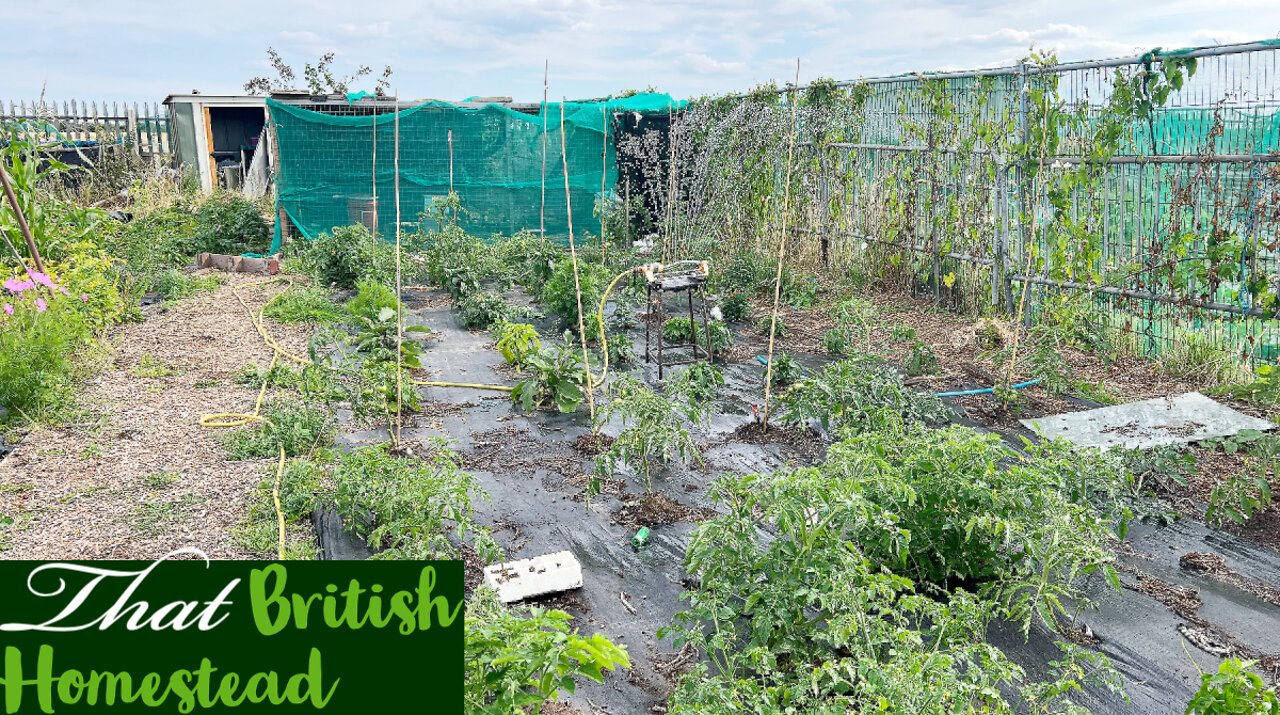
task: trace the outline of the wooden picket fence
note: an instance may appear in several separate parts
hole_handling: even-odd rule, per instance
[[[74,100],[61,102],[45,100],[6,102],[0,99],[0,126],[20,127],[23,132],[43,144],[61,144],[68,147],[104,149],[114,145],[122,146],[138,156],[150,159],[157,164],[169,163],[172,153],[171,128],[167,108],[157,103],[89,102]]]

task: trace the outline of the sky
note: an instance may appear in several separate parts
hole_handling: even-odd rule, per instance
[[[746,90],[765,81],[791,82],[799,58],[801,83],[819,77],[847,79],[915,71],[967,69],[1014,63],[1032,48],[1055,51],[1061,61],[1136,55],[1149,49],[1273,39],[1280,35],[1280,0],[1078,0],[1074,2],[902,0],[890,3],[806,0],[674,2],[670,0],[479,0],[251,2],[224,0],[214,3],[59,0],[0,0],[7,32],[0,46],[0,101],[46,99],[160,101],[169,93],[239,94],[249,78],[271,73],[265,49],[272,46],[301,74],[302,65],[332,50],[337,71],[345,75],[361,64],[393,67],[392,86],[402,97],[456,99],[474,96],[510,96],[521,102],[542,98],[544,61],[550,63],[549,98],[590,98],[651,86],[679,97]],[[372,79],[352,87],[372,90]]]

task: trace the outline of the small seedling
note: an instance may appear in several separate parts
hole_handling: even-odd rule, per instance
[[[890,339],[894,342],[906,342],[915,340],[917,334],[915,329],[911,327],[903,325],[896,325],[891,327],[890,332]]]
[[[775,387],[793,383],[802,378],[802,368],[789,353],[780,353],[774,357],[770,378],[771,384]]]
[[[159,378],[169,376],[172,372],[171,368],[158,359],[146,353],[140,358],[139,362],[132,370],[133,374],[139,377],[146,378]]]
[[[905,364],[906,373],[912,377],[936,374],[941,370],[937,358],[929,346],[921,342],[916,342],[911,347],[911,351]]]
[[[159,470],[142,476],[140,479],[144,485],[153,488],[162,488],[167,487],[175,483],[178,479],[179,474],[163,470]]]

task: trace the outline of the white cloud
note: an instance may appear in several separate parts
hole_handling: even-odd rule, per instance
[[[741,74],[747,71],[747,64],[740,62],[724,62],[714,59],[703,53],[686,53],[678,59],[679,65],[698,74]]]
[[[366,37],[389,38],[392,36],[391,31],[391,25],[390,21],[383,21],[383,22],[363,24],[343,23],[338,23],[337,28],[344,34],[350,36]]]
[[[89,0],[62,0],[57,3],[19,3],[6,16],[9,40],[0,49],[0,99],[36,96],[44,79],[63,97],[152,100],[172,91],[234,92],[261,68],[266,46],[275,46],[296,69],[327,51],[338,53],[337,71],[352,71],[357,64],[393,66],[395,87],[405,96],[509,95],[526,100],[541,98],[543,62],[551,60],[551,96],[590,97],[651,84],[680,96],[742,90],[759,81],[791,82],[799,56],[802,82],[821,76],[847,79],[915,71],[972,68],[1012,63],[1032,46],[1056,52],[1062,61],[1129,55],[1150,49],[1271,38],[1280,30],[1280,3],[1275,0],[1080,0],[1073,3],[937,0],[775,0],[770,3],[729,0],[466,0],[420,0],[414,4],[388,0],[313,0],[275,4],[246,0],[226,0],[216,5],[180,5],[165,14],[143,12],[117,13]],[[63,41],[55,46],[43,41],[43,29],[57,24]],[[201,42],[163,30],[163,24],[187,26]]]

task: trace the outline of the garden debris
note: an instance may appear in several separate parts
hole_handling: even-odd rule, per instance
[[[567,444],[538,441],[529,431],[513,425],[504,428],[480,432],[472,434],[471,453],[463,455],[465,469],[492,473],[507,472],[531,474],[539,470],[557,473],[566,477],[571,477],[581,472],[582,459],[575,455]]]
[[[572,552],[566,550],[532,558],[513,561],[489,566],[484,569],[484,583],[496,591],[501,602],[510,603],[545,595],[553,594],[583,587],[582,566]]]
[[[590,456],[596,456],[608,450],[615,441],[614,437],[601,433],[586,433],[577,438],[574,443],[574,449],[583,454]]]
[[[1179,564],[1184,570],[1195,572],[1229,585],[1251,594],[1258,598],[1274,605],[1280,606],[1280,590],[1239,574],[1227,566],[1225,558],[1218,554],[1199,552],[1187,552],[1180,557]]]
[[[668,497],[661,490],[654,493],[639,497],[628,495],[623,505],[613,516],[617,524],[639,530],[648,526],[660,526],[689,521],[696,522],[705,520],[714,516],[714,512],[709,509],[702,509],[689,506]]]
[[[632,615],[636,615],[637,611],[630,601],[628,594],[624,592],[620,592],[619,595],[621,601],[625,609]]]
[[[1274,427],[1274,423],[1238,412],[1197,392],[1191,392],[1180,395],[1147,400],[1114,406],[1031,419],[1020,420],[1022,425],[1049,438],[1061,437],[1078,445],[1106,449],[1116,446],[1145,449],[1170,444],[1181,444],[1234,435],[1245,429],[1267,431]]]

